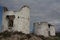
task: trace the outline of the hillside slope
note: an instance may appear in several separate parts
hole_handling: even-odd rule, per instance
[[[21,32],[15,31],[16,32],[12,32],[4,31],[6,32],[1,32],[0,35],[0,40],[60,40],[60,37],[49,37],[47,38],[43,36],[39,36],[32,33],[30,34],[25,34]]]

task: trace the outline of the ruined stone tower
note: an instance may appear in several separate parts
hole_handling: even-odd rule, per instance
[[[50,24],[47,22],[39,22],[41,23],[37,22],[33,24],[34,26],[34,34],[39,35],[41,35],[47,37],[51,36],[55,36],[55,26],[51,24]]]
[[[5,30],[12,31],[19,31],[20,33],[20,31],[24,33],[29,34],[30,32],[30,26],[29,28],[30,24],[30,9],[27,5],[23,5],[20,10],[16,12],[12,11],[4,11],[3,16],[2,20],[3,18],[2,23],[3,27],[2,31],[7,31]]]

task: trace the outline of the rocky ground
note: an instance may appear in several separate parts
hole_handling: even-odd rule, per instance
[[[30,34],[25,34],[21,32],[16,31],[14,32],[10,32],[6,31],[1,33],[0,34],[0,40],[60,40],[60,38],[58,37],[49,37],[47,38],[43,36],[38,36],[32,33]]]

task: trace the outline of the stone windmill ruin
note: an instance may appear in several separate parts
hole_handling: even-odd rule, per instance
[[[19,11],[15,12],[13,11],[9,11],[5,6],[3,12],[2,23],[3,27],[2,31],[7,31],[5,30],[12,31],[19,31],[20,33],[20,31],[26,34],[29,34],[30,32],[30,10],[29,6],[25,5],[23,5]],[[34,28],[34,33],[37,35],[42,35],[46,37],[53,36],[55,36],[55,26],[51,24],[50,24],[47,22],[43,22],[39,23],[41,22],[37,22],[33,24]]]
[[[30,20],[30,9],[27,5],[23,5],[25,6],[22,6],[20,10],[16,12],[12,11],[10,11],[6,8],[4,6],[4,11],[2,21],[3,28],[2,31],[8,30],[9,31],[22,31],[22,32],[27,34],[30,33],[30,27],[29,29],[30,22],[29,18]]]

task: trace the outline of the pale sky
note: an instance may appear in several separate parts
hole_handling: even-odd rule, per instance
[[[31,18],[30,16],[31,26],[32,27],[33,22],[37,22],[46,21],[48,22],[56,25],[56,31],[59,31],[60,29],[60,0],[0,0],[0,6],[5,6],[10,10],[18,11],[21,7],[21,6],[26,4],[27,5],[31,8],[30,11],[31,9],[30,14]]]

